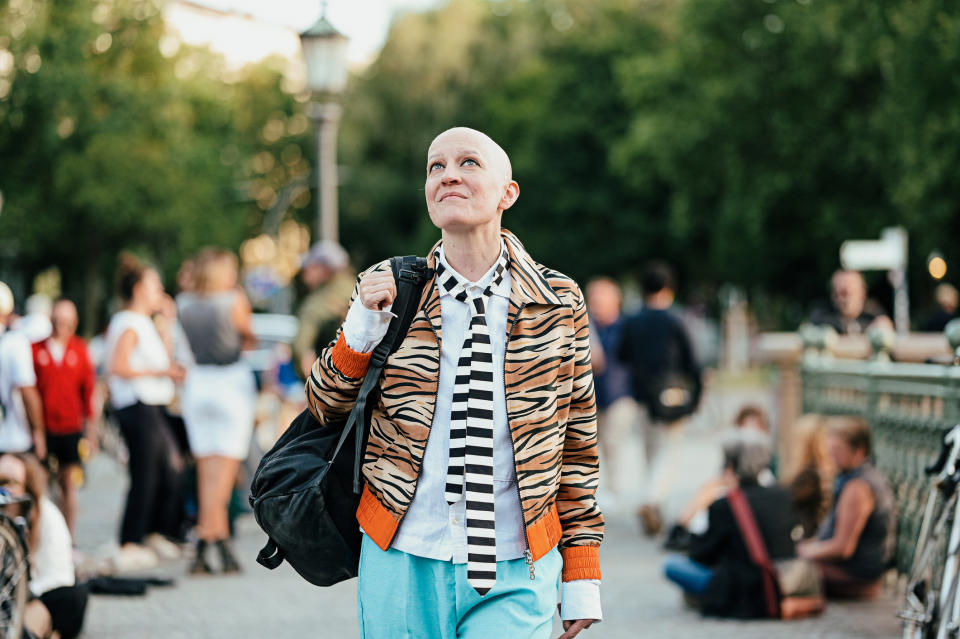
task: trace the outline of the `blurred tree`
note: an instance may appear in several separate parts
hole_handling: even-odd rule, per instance
[[[165,29],[158,3],[145,0],[121,0],[111,3],[18,1],[0,7],[0,122],[0,185],[6,202],[0,220],[0,237],[18,267],[29,275],[52,264],[62,271],[65,292],[80,300],[87,333],[96,329],[96,315],[108,294],[116,255],[122,247],[137,250],[155,262],[170,280],[182,259],[202,245],[215,244],[236,248],[262,221],[262,211],[273,205],[277,190],[292,175],[310,171],[299,149],[306,126],[290,125],[298,105],[282,88],[278,65],[268,63],[231,76],[219,58],[204,50],[169,45],[161,52]]]

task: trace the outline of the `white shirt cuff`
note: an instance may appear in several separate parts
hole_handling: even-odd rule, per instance
[[[598,621],[602,621],[602,616],[600,592],[600,580],[582,579],[562,583],[561,602],[561,620],[566,621],[585,619],[590,619]]]
[[[395,316],[388,307],[380,311],[371,310],[364,306],[358,297],[354,301],[349,310],[343,325],[343,335],[347,345],[352,350],[359,353],[369,353],[376,347],[386,334],[390,321]]]

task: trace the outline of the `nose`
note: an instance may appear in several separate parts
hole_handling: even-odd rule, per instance
[[[456,167],[447,167],[444,172],[441,178],[442,184],[447,185],[458,184],[462,181]]]

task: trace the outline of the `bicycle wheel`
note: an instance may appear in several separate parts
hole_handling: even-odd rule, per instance
[[[5,516],[0,516],[0,637],[7,639],[20,639],[22,631],[23,618],[28,596],[28,580],[26,547],[13,521]]]
[[[941,585],[944,575],[944,567],[947,560],[947,537],[950,531],[953,513],[956,503],[956,492],[954,491],[945,499],[941,498],[936,500],[935,507],[928,509],[931,521],[923,523],[925,534],[918,541],[918,552],[914,559],[909,575],[904,605],[898,616],[904,619],[902,639],[935,639],[940,615],[940,599]]]

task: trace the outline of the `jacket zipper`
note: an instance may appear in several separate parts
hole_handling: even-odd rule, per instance
[[[510,426],[511,420],[509,409],[506,400],[507,388],[505,375],[506,353],[513,330],[526,304],[521,304],[517,311],[516,315],[507,332],[505,342],[503,379],[505,402],[505,409],[506,413],[508,430],[514,455],[514,462],[515,469],[517,455],[516,446]],[[535,568],[531,552],[527,535],[525,515],[523,513],[522,499],[519,487],[519,480],[518,477],[515,484],[522,517],[523,535],[525,549],[523,554],[529,573],[530,580],[535,580]]]

